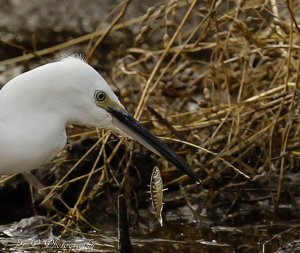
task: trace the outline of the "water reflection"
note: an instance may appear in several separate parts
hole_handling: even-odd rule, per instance
[[[153,229],[139,227],[131,230],[131,239],[134,252],[148,253],[153,252],[178,252],[187,253],[200,252],[215,253],[240,252],[244,253],[257,252],[276,252],[280,253],[291,252],[299,247],[299,241],[300,225],[284,224],[262,225],[227,226],[201,225],[197,222],[192,223],[176,220],[178,221],[166,221],[165,225],[162,229],[159,224]],[[74,236],[69,236],[64,238],[53,235],[51,229],[46,230],[44,225],[43,230],[49,233],[40,234],[37,229],[43,226],[36,226],[37,222],[31,223],[26,221],[0,227],[0,252],[37,252],[37,250],[44,252],[62,251],[73,252],[116,252],[118,243],[117,232],[117,227],[104,228],[100,232],[92,231],[84,234],[79,231],[74,231]],[[25,223],[30,226],[25,227]]]

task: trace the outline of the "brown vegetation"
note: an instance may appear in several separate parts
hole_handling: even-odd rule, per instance
[[[169,1],[151,6],[143,16],[124,19],[130,1],[126,1],[115,9],[107,19],[107,26],[103,29],[103,24],[94,32],[39,51],[22,50],[25,55],[2,61],[0,65],[19,64],[37,59],[44,61],[46,55],[60,54],[64,50],[85,52],[88,61],[103,74],[112,85],[127,109],[182,156],[202,178],[206,195],[204,199],[198,185],[191,185],[184,190],[191,193],[182,196],[190,207],[194,203],[213,209],[225,202],[224,215],[232,213],[246,203],[256,203],[262,200],[268,200],[265,210],[269,206],[279,208],[282,201],[297,205],[297,199],[300,195],[295,175],[299,175],[299,106],[300,34],[299,19],[300,5],[295,1]],[[112,189],[120,189],[129,196],[139,187],[146,186],[154,164],[158,164],[167,185],[186,185],[190,182],[170,165],[146,152],[139,146],[123,139],[115,142],[115,137],[100,130],[77,128],[70,130],[70,145],[75,150],[81,147],[80,156],[74,158],[69,149],[54,167],[69,166],[68,172],[61,170],[63,177],[57,173],[50,192],[43,202],[63,195],[68,187],[77,193],[72,205],[66,204],[70,217],[88,222],[85,216],[95,198]],[[137,162],[137,156],[151,160],[150,164]],[[76,173],[76,169],[84,167],[84,173]],[[82,148],[81,143],[87,144],[89,148]]]

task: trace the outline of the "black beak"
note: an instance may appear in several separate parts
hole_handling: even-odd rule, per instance
[[[179,169],[183,171],[187,175],[198,183],[201,183],[201,180],[199,178],[188,165],[165,144],[152,134],[136,120],[124,109],[116,110],[109,107],[108,112],[113,116],[113,124],[118,128],[153,152],[160,156],[164,158]]]

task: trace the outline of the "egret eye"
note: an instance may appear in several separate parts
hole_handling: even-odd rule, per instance
[[[101,102],[105,101],[105,100],[107,96],[105,92],[103,91],[96,91],[94,97],[95,95],[95,99],[99,102]]]

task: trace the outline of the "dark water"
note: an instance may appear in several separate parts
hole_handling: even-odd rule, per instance
[[[298,252],[299,244],[298,240],[300,231],[300,225],[286,224],[277,223],[266,225],[222,226],[220,225],[201,225],[196,221],[192,223],[178,220],[176,221],[166,221],[163,228],[158,224],[151,229],[141,228],[130,231],[133,252],[143,253],[160,252],[180,252],[187,253],[200,252],[215,253],[240,252],[244,253],[261,252]],[[24,236],[9,237],[9,226],[6,226],[6,231],[3,226],[0,241],[0,252],[117,252],[118,243],[117,228],[112,226],[106,228],[99,232],[92,232],[85,234],[77,235],[70,239],[64,239],[54,236],[50,233],[44,238],[35,234]]]

